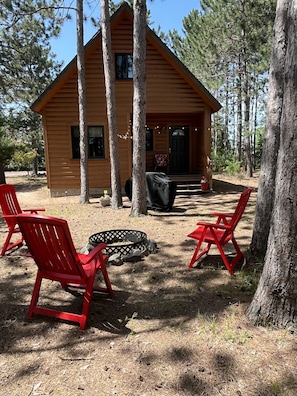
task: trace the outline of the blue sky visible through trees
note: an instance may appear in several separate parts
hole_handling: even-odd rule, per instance
[[[180,0],[154,0],[153,2],[147,0],[147,6],[151,13],[151,27],[157,30],[159,26],[164,33],[168,33],[169,30],[177,29],[180,34],[182,34],[182,19],[189,14],[193,8],[200,9],[200,0],[188,0],[184,1]],[[72,19],[66,22],[62,27],[60,37],[51,39],[52,52],[56,54],[58,61],[63,61],[65,66],[71,61],[76,54],[76,21],[74,13],[72,13]],[[100,13],[100,9],[99,2],[96,2],[96,7],[90,9],[86,4],[84,12],[88,20],[85,24],[85,43],[87,43],[97,31],[90,21],[91,17],[96,18]],[[73,7],[75,7],[76,2],[72,0],[69,4]]]

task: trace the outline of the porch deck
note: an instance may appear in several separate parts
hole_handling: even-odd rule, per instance
[[[177,183],[177,189],[176,194],[179,195],[192,195],[205,193],[205,191],[202,191],[201,186],[201,180],[202,174],[187,174],[183,175],[168,175],[169,178]]]

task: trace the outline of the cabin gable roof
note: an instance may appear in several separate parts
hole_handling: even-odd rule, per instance
[[[147,25],[147,30],[146,39],[152,46],[171,66],[204,101],[208,105],[212,112],[220,111],[221,105],[204,86],[189,70],[152,30]],[[77,57],[75,56],[56,78],[36,100],[32,105],[31,109],[36,112],[42,114],[42,110],[46,104],[50,101],[59,90],[77,71]],[[115,30],[117,27],[123,20],[128,19],[131,24],[133,23],[133,11],[127,3],[123,3],[115,13],[111,16],[111,31]],[[101,32],[100,28],[97,32],[84,47],[85,55],[85,60],[96,51],[98,44],[98,40],[101,40]]]

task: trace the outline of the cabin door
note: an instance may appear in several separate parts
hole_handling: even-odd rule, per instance
[[[189,127],[185,126],[173,126],[169,128],[169,168],[170,166],[169,172],[172,174],[177,174],[188,173],[189,169]]]

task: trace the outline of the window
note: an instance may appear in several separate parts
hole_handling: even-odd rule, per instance
[[[116,79],[132,79],[133,77],[133,58],[132,54],[115,54],[115,61],[116,75]]]
[[[147,128],[146,129],[146,151],[150,151],[153,150],[153,129]]]
[[[105,158],[104,151],[104,130],[102,126],[88,126],[88,159]],[[72,149],[72,159],[79,159],[80,157],[79,141],[80,141],[79,126],[71,126]]]

